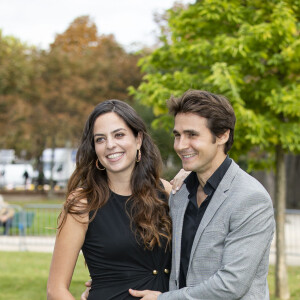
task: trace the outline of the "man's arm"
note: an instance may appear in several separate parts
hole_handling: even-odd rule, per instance
[[[89,295],[89,292],[91,288],[92,280],[88,280],[90,281],[85,282],[86,289],[81,295],[81,296],[80,300],[87,300]]]

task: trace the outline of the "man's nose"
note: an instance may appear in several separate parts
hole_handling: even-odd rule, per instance
[[[181,151],[188,148],[188,143],[187,139],[183,136],[182,136],[176,140],[174,144],[174,148],[178,151]]]

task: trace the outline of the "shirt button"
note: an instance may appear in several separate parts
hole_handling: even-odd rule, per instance
[[[158,271],[157,270],[153,270],[153,275],[157,275],[158,273]]]
[[[169,269],[164,269],[164,273],[169,274]]]

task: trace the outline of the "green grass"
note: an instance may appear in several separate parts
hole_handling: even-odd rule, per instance
[[[17,195],[19,196],[9,197],[5,196],[5,201],[6,201],[10,204],[18,205],[22,207],[28,204],[62,204],[65,200],[65,198],[63,197],[58,197],[50,199],[46,197],[36,196],[26,196],[28,197]]]
[[[42,300],[46,299],[46,286],[51,258],[52,254],[48,253],[13,252],[0,252],[0,300],[27,300],[31,299],[36,300]],[[84,282],[89,279],[88,271],[84,264],[84,261],[82,255],[80,255],[74,274],[70,290],[76,299],[80,299],[80,295],[85,290]],[[290,300],[296,300],[300,299],[300,288],[299,284],[300,278],[300,267],[289,267],[289,284],[291,296]],[[274,266],[270,266],[269,277],[268,277],[271,299],[271,300],[275,300],[274,273]]]
[[[46,287],[48,275],[52,254],[48,253],[18,252],[0,252],[0,300],[42,300],[46,299]],[[85,289],[84,284],[89,278],[88,271],[84,264],[84,261],[82,255],[80,255],[75,270],[70,290],[76,299],[80,299],[80,295]]]
[[[290,294],[291,295],[290,300],[299,300],[300,298],[300,284],[299,286],[300,278],[300,268],[299,266],[297,267],[288,267],[289,284]],[[275,268],[274,266],[270,266],[268,279],[270,292],[270,300],[276,300],[279,299],[275,297]]]

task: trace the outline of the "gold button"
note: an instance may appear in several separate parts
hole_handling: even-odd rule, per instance
[[[157,275],[158,273],[158,271],[157,270],[153,270],[153,275]]]
[[[169,273],[169,269],[164,269],[164,273],[168,274]]]

